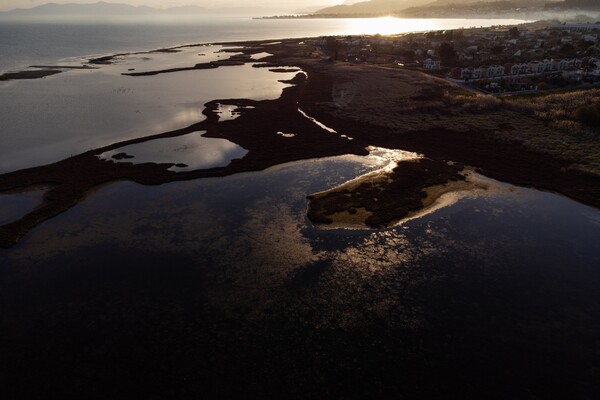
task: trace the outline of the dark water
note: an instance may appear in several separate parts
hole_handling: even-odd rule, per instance
[[[178,165],[170,168],[170,170],[178,171],[204,169],[223,166],[227,166],[233,159],[241,159],[249,152],[237,144],[224,139],[206,138],[201,135],[206,131],[201,131],[172,138],[160,139],[136,145],[127,146],[102,154],[100,158],[116,162],[125,162],[137,164],[144,163],[172,163]],[[119,156],[125,157],[119,160]]]
[[[74,208],[41,224],[12,249],[0,249],[0,378],[3,399],[124,399],[329,398],[484,399],[592,399],[600,392],[598,374],[600,362],[600,211],[559,196],[481,178],[489,189],[465,194],[436,211],[386,230],[329,230],[313,226],[306,218],[306,195],[332,187],[383,165],[376,158],[340,157],[287,164],[266,171],[150,187],[124,182],[103,186]],[[0,165],[6,170],[48,161],[98,145],[184,126],[199,120],[204,101],[239,96],[277,97],[282,88],[270,73],[250,66],[166,75],[132,81],[120,73],[132,67],[175,65],[182,60],[156,54],[145,59],[130,58],[97,71],[69,72],[38,81],[12,83],[1,88],[4,107]],[[0,221],[6,222],[34,207],[39,198],[0,195]],[[100,35],[96,50],[124,48],[139,39],[132,26],[131,42],[115,43],[115,36],[127,41],[124,30],[112,37]],[[197,49],[176,56],[188,63],[199,58]],[[150,49],[166,37],[144,34]]]
[[[46,190],[45,188],[37,188],[21,193],[0,194],[0,225],[8,224],[20,218],[34,209],[41,202]]]
[[[151,187],[122,182],[105,187],[72,210],[38,227],[15,248],[0,251],[2,353],[13,392],[33,396],[43,388],[75,396],[94,390],[100,398],[198,398],[226,398],[244,395],[295,398],[385,398],[402,393],[407,398],[590,398],[597,388],[600,268],[600,212],[556,195],[490,181],[488,192],[463,199],[433,213],[387,230],[321,230],[305,219],[306,194],[331,187],[375,167],[355,156],[295,163],[262,172]],[[27,385],[29,376],[37,377],[38,386]]]

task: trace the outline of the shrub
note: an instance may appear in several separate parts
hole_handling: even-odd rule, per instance
[[[574,118],[578,121],[586,125],[596,127],[600,126],[600,100],[593,104],[582,106],[578,108],[574,111]]]

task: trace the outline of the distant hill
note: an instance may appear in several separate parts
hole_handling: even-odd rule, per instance
[[[317,11],[317,14],[342,14],[346,15],[357,14],[381,14],[395,12],[402,10],[409,7],[425,5],[434,1],[432,0],[372,0],[370,1],[364,1],[352,4],[344,4],[325,8]]]
[[[161,9],[145,6],[133,6],[125,4],[111,3],[101,1],[93,4],[77,4],[73,3],[65,4],[50,3],[27,9],[16,9],[5,12],[0,12],[0,19],[4,20],[11,19],[42,19],[46,20],[57,19],[87,18],[92,19],[103,19],[119,17],[131,18],[142,17],[187,16],[215,14],[256,15],[261,15],[272,11],[255,7],[219,8],[207,8],[196,6],[189,6],[173,7],[165,9]]]
[[[316,12],[316,14],[329,15],[339,14],[342,15],[358,15],[375,14],[379,15],[386,14],[401,14],[402,11],[409,9],[413,12],[431,7],[438,9],[445,7],[463,7],[478,3],[482,4],[503,2],[498,0],[371,0],[359,2],[350,1],[338,6],[324,8]],[[514,0],[513,2],[515,7],[542,7],[548,4],[552,4],[558,0]],[[565,0],[570,3],[581,2],[596,3],[600,0]]]
[[[16,9],[11,11],[0,13],[5,15],[34,16],[42,15],[47,16],[70,15],[92,14],[101,15],[126,15],[157,14],[160,10],[145,6],[133,6],[125,4],[119,4],[102,2],[91,4],[62,4],[50,3],[38,6],[28,9]]]
[[[445,17],[470,18],[485,16],[491,18],[512,18],[533,20],[538,19],[577,19],[583,16],[593,19],[598,17],[597,11],[600,11],[600,0],[568,0],[564,1],[536,0],[438,0],[432,3],[422,6],[408,8],[401,11],[397,16],[412,18],[441,18]]]
[[[550,4],[549,8],[571,9],[594,10],[600,9],[600,1],[596,0],[565,0]]]

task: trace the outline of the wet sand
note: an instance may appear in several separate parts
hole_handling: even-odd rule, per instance
[[[418,159],[400,162],[390,173],[382,172],[363,180],[352,182],[350,186],[345,185],[330,191],[309,196],[308,217],[314,222],[320,223],[355,224],[361,222],[372,228],[381,228],[392,224],[432,204],[437,198],[443,194],[443,190],[431,191],[426,190],[453,181],[461,181],[465,179],[461,172],[463,166],[446,164],[427,159]]]
[[[295,67],[302,68],[278,100],[216,99],[206,104],[206,120],[178,130],[118,143],[84,153],[50,165],[0,175],[0,193],[43,184],[53,185],[40,206],[19,220],[0,228],[0,247],[10,247],[38,224],[67,210],[82,200],[96,187],[113,181],[128,180],[147,185],[156,185],[176,181],[228,175],[246,171],[260,170],[290,161],[346,154],[366,155],[369,145],[423,153],[428,160],[397,167],[387,182],[365,191],[343,206],[330,200],[326,213],[308,212],[314,222],[329,222],[328,214],[364,209],[370,212],[367,223],[372,226],[383,226],[423,207],[424,188],[462,178],[458,168],[449,166],[448,160],[472,166],[485,175],[508,182],[559,193],[600,208],[600,177],[592,174],[580,174],[568,168],[574,160],[559,159],[543,152],[526,149],[518,142],[500,141],[495,133],[502,129],[516,129],[512,125],[490,124],[490,120],[511,121],[511,113],[495,112],[493,118],[482,112],[457,111],[469,124],[455,124],[452,109],[429,107],[440,93],[461,93],[460,89],[418,72],[372,66],[335,63],[312,57],[302,40],[296,39],[266,46],[265,42],[227,43],[230,52],[241,53],[219,62],[174,69],[136,73],[140,75],[175,73],[180,70],[224,67],[247,62],[271,68]],[[116,163],[98,159],[99,154],[125,146],[160,138],[179,136],[201,130],[208,131],[204,136],[229,140],[249,150],[248,155],[223,167],[175,173],[169,170],[174,164],[144,164]],[[238,106],[239,119],[219,122],[215,111],[220,103]],[[345,86],[349,81],[357,90],[356,95],[341,102],[335,95],[336,87],[341,81]],[[88,61],[94,64],[108,64],[123,53]],[[334,129],[336,134],[324,129],[306,117],[303,113]],[[384,193],[382,205],[375,206],[374,190]],[[250,57],[266,51],[274,55],[256,61]],[[522,118],[523,124],[536,125],[536,120]],[[281,136],[279,132],[295,132],[293,137]],[[421,118],[417,123],[402,118]],[[176,52],[177,48],[160,51]],[[405,183],[412,176],[413,182]]]

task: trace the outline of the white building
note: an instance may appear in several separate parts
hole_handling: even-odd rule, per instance
[[[529,65],[526,63],[516,63],[518,64],[514,64],[511,68],[510,74],[513,75],[519,75],[528,73]]]
[[[581,81],[582,79],[582,72],[579,70],[574,69],[570,69],[568,70],[562,71],[562,74],[563,78],[573,81]]]
[[[482,67],[478,67],[472,70],[472,78],[475,79],[481,79],[486,77],[487,75],[487,68],[489,67],[484,66]]]
[[[528,72],[530,73],[537,74],[543,72],[543,64],[542,64],[538,61],[530,61],[528,65]]]
[[[423,63],[423,67],[428,70],[436,70],[440,69],[441,64],[440,60],[433,59],[431,58],[427,58]]]
[[[539,63],[542,65],[543,71],[544,72],[549,72],[553,70],[553,60],[547,59],[545,59]]]
[[[492,65],[487,68],[487,77],[499,77],[504,75],[505,74],[505,70],[504,66],[500,65]]]
[[[576,32],[582,32],[591,31],[595,29],[600,29],[600,24],[597,23],[593,24],[581,24],[573,23],[571,24],[560,24],[550,25],[548,28],[556,30],[560,30]]]

